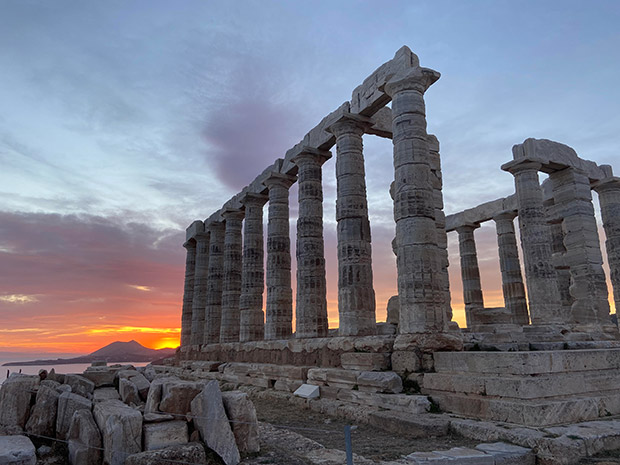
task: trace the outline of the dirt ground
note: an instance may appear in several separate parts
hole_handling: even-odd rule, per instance
[[[257,412],[258,420],[279,427],[283,427],[313,440],[330,449],[345,450],[344,427],[350,423],[308,410],[302,410],[284,400],[275,400],[253,399]],[[359,425],[352,433],[352,448],[354,453],[371,460],[393,460],[416,451],[426,451],[459,447],[472,447],[479,443],[456,435],[428,438],[415,438],[407,435],[405,430],[402,435],[396,435],[365,425]]]

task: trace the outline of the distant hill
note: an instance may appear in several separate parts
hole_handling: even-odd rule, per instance
[[[3,366],[32,365],[71,364],[75,363],[91,363],[94,361],[119,362],[150,362],[169,357],[174,355],[176,349],[161,349],[157,350],[148,348],[143,346],[135,340],[127,342],[116,341],[87,355],[73,358],[49,360],[38,360],[22,362],[12,362],[4,363]]]

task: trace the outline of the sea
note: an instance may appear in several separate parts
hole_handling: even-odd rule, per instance
[[[36,365],[25,365],[3,366],[4,363],[22,361],[15,358],[0,358],[0,384],[2,384],[8,377],[11,373],[18,372],[25,374],[38,374],[41,369],[49,371],[54,368],[56,373],[66,374],[69,373],[74,373],[81,374],[92,364],[88,363],[62,364]],[[122,364],[130,364],[136,367],[146,366],[149,362],[122,362]],[[42,359],[39,357],[33,357],[28,360]]]

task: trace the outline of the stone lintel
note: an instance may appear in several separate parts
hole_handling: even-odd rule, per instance
[[[493,220],[498,221],[504,220],[508,220],[512,221],[518,214],[517,210],[515,209],[511,209],[507,210],[504,210],[500,212],[493,216]]]
[[[221,222],[223,219],[221,215],[221,209],[220,209],[211,214],[208,218],[204,220],[205,230],[207,229],[209,224],[214,223]]]
[[[222,217],[226,220],[230,218],[233,219],[243,219],[244,217],[244,212],[242,209],[230,208],[223,208],[221,212]]]
[[[352,94],[351,103],[351,112],[360,114],[366,116],[371,116],[384,106],[390,101],[390,97],[384,92],[384,86],[394,75],[401,71],[414,67],[419,67],[419,58],[406,46],[402,46],[396,53],[393,59],[383,64],[364,80],[362,84],[355,88]]]
[[[349,122],[360,128],[365,132],[374,124],[371,118],[351,113],[342,113],[336,120],[332,122],[329,126],[325,127],[325,131],[326,131],[337,136],[338,130],[337,126],[339,126],[343,123]]]
[[[568,167],[579,169],[587,175],[591,182],[593,182],[603,179],[608,176],[609,168],[607,165],[603,166],[598,166],[595,162],[581,158],[577,154],[574,149],[564,144],[545,139],[540,139],[528,138],[522,144],[518,144],[512,147],[513,157],[515,160],[524,159],[536,160],[542,165],[540,170],[546,173],[550,173],[564,169]]]
[[[620,190],[620,177],[611,176],[601,180],[593,184],[593,189],[598,192],[609,190]]]
[[[472,230],[472,231],[479,228],[481,224],[477,223],[465,223],[456,228],[457,232]]]
[[[506,211],[517,211],[517,203],[516,194],[511,196],[490,201],[470,209],[465,210],[461,212],[446,216],[446,232],[454,231],[462,225],[469,223],[482,223],[491,220],[497,215]]]
[[[366,133],[369,134],[384,138],[392,139],[392,113],[391,108],[386,106],[382,108],[373,115],[371,119],[373,125],[366,129]]]
[[[186,241],[188,241],[193,238],[194,238],[196,234],[200,232],[204,232],[205,228],[205,225],[203,221],[197,220],[187,227],[186,232]]]

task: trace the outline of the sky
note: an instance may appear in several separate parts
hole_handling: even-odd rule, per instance
[[[620,55],[620,4],[615,1],[383,1],[166,1],[0,0],[0,353],[88,353],[112,341],[134,339],[152,348],[178,345],[185,261],[184,230],[193,220],[206,218],[297,142],[327,114],[351,98],[352,90],[405,44],[419,56],[421,65],[439,71],[443,77],[426,92],[428,132],[437,135],[441,145],[446,215],[515,192],[512,176],[498,168],[512,158],[511,147],[529,137],[545,138],[571,145],[581,157],[620,169]],[[389,185],[393,177],[391,140],[364,136],[378,321],[384,321],[386,301],[396,293],[395,262],[390,243],[394,233]],[[324,164],[324,214],[330,327],[337,327],[335,188],[335,158]],[[476,234],[486,306],[503,306],[494,225],[484,225]],[[464,322],[455,232],[449,235],[451,283],[455,320]],[[291,231],[295,233],[296,189],[291,189]]]

